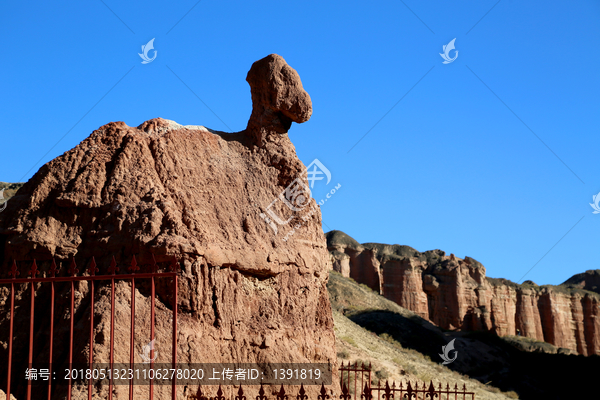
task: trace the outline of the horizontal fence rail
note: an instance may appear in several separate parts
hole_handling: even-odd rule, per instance
[[[151,287],[151,315],[150,320],[151,342],[154,341],[155,315],[155,280],[159,278],[172,278],[173,307],[172,330],[172,366],[177,364],[177,295],[179,266],[177,260],[173,259],[168,272],[158,272],[158,266],[153,255],[151,264],[148,272],[136,272],[140,270],[134,255],[132,259],[128,274],[116,274],[119,270],[114,257],[108,269],[109,275],[95,275],[98,270],[94,257],[92,259],[86,275],[77,275],[79,271],[73,258],[66,276],[57,276],[58,269],[54,259],[46,277],[36,277],[40,272],[34,259],[27,278],[16,278],[20,274],[15,260],[9,273],[10,279],[0,279],[0,285],[6,284],[10,285],[10,315],[7,365],[6,399],[10,400],[11,390],[14,316],[15,312],[15,284],[29,284],[30,290],[29,340],[28,355],[28,366],[27,373],[32,372],[34,344],[34,320],[36,283],[50,283],[50,308],[49,351],[48,370],[43,372],[52,377],[54,334],[55,282],[70,282],[70,319],[68,364],[73,365],[74,316],[75,292],[74,283],[78,281],[87,281],[90,285],[90,319],[89,352],[88,362],[91,370],[94,363],[93,355],[94,335],[94,282],[99,281],[111,281],[111,310],[109,364],[114,365],[114,350],[115,282],[121,280],[131,281],[130,366],[134,365],[135,303],[135,287],[136,279],[149,279]],[[47,398],[50,400],[53,392],[53,379],[48,379]],[[26,399],[31,400],[32,381],[28,380],[27,384]],[[88,383],[88,400],[92,399],[93,386],[91,378]],[[176,400],[176,377],[172,382],[172,399]],[[109,382],[109,400],[113,397],[113,383],[111,378]],[[129,399],[133,400],[133,380],[129,386]],[[153,400],[152,379],[149,383],[149,399]],[[154,356],[154,350],[150,349],[150,368],[152,368]],[[69,380],[67,395],[67,400],[71,399],[71,384]]]

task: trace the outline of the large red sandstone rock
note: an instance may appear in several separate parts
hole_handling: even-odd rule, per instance
[[[328,275],[328,256],[319,211],[304,219],[293,240],[281,240],[293,225],[280,226],[277,236],[259,215],[293,180],[302,176],[304,169],[287,134],[291,121],[305,122],[313,112],[309,96],[303,89],[299,76],[279,55],[271,55],[255,63],[248,74],[254,108],[246,130],[238,133],[222,133],[199,126],[185,126],[159,118],[147,121],[136,128],[117,121],[104,125],[73,149],[43,166],[23,187],[0,215],[0,274],[5,278],[13,259],[19,264],[21,275],[25,277],[33,259],[46,272],[53,257],[61,264],[60,275],[65,275],[69,258],[74,257],[82,274],[94,256],[100,273],[105,275],[113,255],[124,273],[135,254],[142,270],[149,268],[153,254],[161,266],[176,256],[180,263],[179,294],[178,359],[183,362],[336,362],[333,322],[326,287]],[[170,280],[157,284],[156,347],[164,362],[170,362],[172,302]],[[94,360],[107,362],[110,331],[110,287],[96,285]],[[115,361],[129,362],[130,282],[117,283]],[[90,284],[76,283],[76,326],[75,360],[86,361],[88,353],[89,299]],[[48,284],[37,289],[35,358],[41,362],[48,358]],[[65,361],[68,335],[68,288],[59,286],[57,296],[54,359]],[[136,284],[136,354],[149,340],[149,285],[141,280]],[[14,369],[22,368],[27,356],[28,314],[20,311],[15,321]],[[4,287],[0,293],[0,359],[6,360],[8,290]],[[18,287],[17,302],[19,310],[28,310],[28,288]],[[168,388],[162,386],[155,398],[164,398]],[[6,363],[0,363],[0,377],[6,374]],[[302,213],[286,211],[299,221]],[[193,388],[178,387],[179,396]],[[23,387],[12,392],[22,399]],[[106,398],[106,387],[102,388],[100,398]],[[318,207],[311,198],[309,208]]]
[[[367,285],[387,298],[431,321],[444,329],[480,330],[491,331],[499,335],[521,335],[541,340],[583,355],[600,354],[600,295],[583,289],[597,288],[598,272],[592,271],[578,275],[559,286],[546,285],[541,287],[529,282],[520,286],[504,279],[486,278],[483,265],[469,257],[461,259],[438,250],[421,253],[407,246],[366,243],[361,245],[343,232],[333,231],[326,234],[333,269]]]

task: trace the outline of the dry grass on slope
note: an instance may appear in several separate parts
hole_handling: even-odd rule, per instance
[[[402,381],[405,386],[409,381],[414,385],[418,381],[420,386],[424,382],[432,381],[436,387],[440,382],[444,387],[448,383],[453,388],[456,383],[461,389],[464,384],[469,391],[475,392],[475,399],[483,400],[515,399],[519,397],[513,392],[503,393],[495,387],[483,384],[478,381],[451,370],[414,350],[402,348],[400,344],[384,334],[380,337],[356,324],[339,312],[333,311],[336,337],[336,346],[339,362],[363,362],[372,364],[372,377],[375,385],[381,378],[398,383]]]

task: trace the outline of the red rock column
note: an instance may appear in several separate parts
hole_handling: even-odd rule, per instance
[[[522,336],[533,338],[537,340],[544,340],[544,336],[542,326],[539,309],[537,292],[529,289],[522,290],[518,290],[516,296],[517,302],[515,320],[515,327],[520,330]]]
[[[580,354],[584,355],[588,355],[586,343],[585,338],[585,334],[584,315],[583,310],[582,297],[578,294],[574,294],[571,298],[571,303],[572,325],[573,333],[575,340],[575,350]]]
[[[409,259],[401,260],[389,260],[384,263],[382,267],[383,285],[383,295],[387,298],[427,319],[429,318],[428,303],[427,296],[423,290],[422,271],[421,263],[417,260]]]
[[[503,285],[501,286],[494,286],[492,290],[491,310],[489,311],[492,313],[493,329],[500,336],[516,334],[515,322],[516,306],[516,292],[508,286]]]
[[[583,312],[584,318],[583,318],[585,329],[585,335],[587,351],[587,355],[600,354],[600,301],[596,298],[587,295],[582,299],[583,307]]]

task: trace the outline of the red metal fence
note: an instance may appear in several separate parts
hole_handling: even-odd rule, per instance
[[[445,389],[439,382],[437,389],[431,380],[428,386],[424,381],[420,386],[418,380],[413,387],[410,381],[405,387],[401,381],[397,388],[394,381],[390,387],[388,380],[385,382],[385,386],[381,386],[381,381],[378,382],[377,386],[372,386],[371,373],[371,365],[367,366],[363,364],[359,365],[355,361],[355,365],[342,363],[339,369],[340,375],[340,385],[342,389],[342,394],[338,397],[343,400],[357,400],[360,394],[360,399],[367,400],[418,399],[443,400],[456,399],[466,400],[467,398],[475,400],[475,392],[467,392],[465,384],[461,390],[456,383],[453,390],[447,382]]]
[[[280,391],[272,393],[276,400],[289,400],[290,397],[297,400],[309,400],[303,385],[301,385],[296,396],[287,394],[283,385],[281,385]],[[219,385],[215,397],[212,397],[204,393],[201,386],[197,390],[196,394],[191,395],[187,400],[227,400],[223,393],[221,386]],[[249,396],[250,398],[254,398],[257,400],[270,400],[265,391],[263,385],[260,386],[257,396]],[[321,386],[320,393],[317,397],[318,400],[328,400],[332,397],[327,392],[323,384]],[[247,400],[243,387],[240,385],[236,396],[234,396],[233,400]]]
[[[108,271],[111,275],[94,275],[99,271],[93,258],[86,275],[77,275],[79,271],[73,259],[67,276],[57,276],[58,270],[54,259],[46,277],[38,278],[39,270],[34,260],[27,278],[16,278],[20,274],[15,261],[12,266],[9,279],[0,279],[0,285],[6,284],[10,285],[10,318],[8,348],[7,400],[10,400],[13,344],[13,326],[15,311],[15,285],[28,283],[30,295],[28,365],[30,369],[33,363],[34,337],[34,320],[36,283],[50,283],[50,311],[49,353],[50,377],[53,357],[55,291],[55,282],[70,282],[70,321],[68,362],[70,366],[73,360],[74,316],[74,282],[87,280],[90,284],[91,302],[90,306],[89,367],[93,370],[94,318],[94,282],[99,281],[111,281],[110,366],[114,365],[114,348],[115,280],[131,280],[130,367],[134,365],[135,297],[135,288],[136,280],[149,279],[151,288],[150,340],[154,341],[155,315],[155,280],[159,278],[171,278],[173,298],[172,339],[172,366],[176,369],[177,357],[177,323],[178,263],[174,258],[169,272],[158,272],[158,266],[154,258],[149,272],[141,272],[134,256],[128,274],[117,274],[118,269],[114,256]],[[322,384],[318,400],[329,400],[332,396],[344,400],[391,400],[396,399],[465,400],[469,398],[474,400],[475,396],[473,392],[467,392],[465,384],[461,390],[456,384],[452,390],[447,383],[445,390],[440,382],[436,388],[432,381],[427,385],[416,382],[414,388],[410,382],[405,386],[401,383],[397,387],[395,383],[373,386],[371,378],[371,365],[343,364],[339,367],[341,395],[329,395]],[[205,400],[225,400],[220,385],[214,397],[205,395],[199,386],[197,393],[190,399]],[[308,400],[304,387],[300,386],[298,394],[291,397],[297,400]],[[273,394],[277,400],[289,400],[282,385],[281,389]],[[247,400],[241,385],[234,400]],[[257,400],[269,400],[265,394],[262,384],[258,392]],[[108,389],[108,399],[113,400],[113,382],[111,376]],[[171,399],[176,399],[176,378],[172,380]],[[88,399],[91,400],[93,392],[92,378],[88,382]],[[52,378],[48,383],[47,393],[50,400],[52,393]],[[133,400],[133,379],[129,384],[129,399]],[[27,388],[26,400],[31,400],[31,380]],[[152,380],[149,380],[149,399],[153,400]],[[150,349],[150,369],[153,364],[154,350]],[[68,385],[67,400],[71,399],[71,381]]]
[[[29,272],[30,278],[16,278],[20,274],[14,261],[10,273],[11,279],[0,279],[0,284],[10,284],[10,320],[8,346],[7,400],[10,400],[13,344],[13,324],[15,312],[15,284],[30,284],[30,308],[28,365],[31,369],[33,362],[34,338],[35,283],[47,283],[51,284],[50,305],[49,373],[52,377],[54,318],[55,282],[70,282],[70,329],[68,362],[70,366],[73,360],[74,308],[74,298],[75,294],[74,283],[78,281],[88,281],[90,285],[91,300],[89,348],[89,364],[91,370],[93,365],[94,323],[94,282],[99,281],[111,281],[110,366],[114,361],[114,325],[115,303],[115,280],[131,280],[130,366],[133,366],[134,360],[135,306],[135,281],[141,279],[149,279],[151,286],[151,313],[150,322],[151,341],[154,341],[155,313],[155,280],[159,278],[172,278],[173,304],[172,333],[172,364],[174,369],[177,361],[177,303],[178,263],[174,258],[169,272],[158,272],[158,266],[154,258],[149,271],[139,273],[140,268],[134,256],[129,269],[129,274],[116,274],[119,270],[115,261],[114,256],[108,271],[111,275],[94,275],[99,270],[93,258],[87,271],[88,275],[77,275],[79,271],[73,259],[68,272],[69,276],[57,276],[58,269],[54,260],[46,277],[36,278],[39,272],[35,259]],[[26,399],[31,400],[32,381],[28,381]],[[52,379],[49,379],[47,391],[49,400],[52,394]],[[92,379],[88,384],[88,400],[92,399]],[[176,377],[172,383],[172,399],[175,400]],[[133,400],[133,380],[129,387],[129,399]],[[112,400],[112,378],[109,382],[109,400]],[[68,385],[67,399],[71,400],[71,381]],[[154,350],[150,350],[150,368],[152,368]],[[150,381],[149,398],[153,399],[152,381]]]
[[[363,364],[359,365],[355,361],[355,364],[342,364],[338,370],[340,374],[340,386],[342,391],[339,396],[328,392],[322,384],[317,400],[331,400],[335,399],[348,400],[446,400],[452,399],[457,400],[475,399],[475,393],[467,391],[465,384],[461,390],[456,383],[452,389],[448,383],[444,389],[439,382],[437,389],[431,380],[428,386],[425,382],[415,382],[415,387],[410,381],[405,387],[401,382],[397,388],[394,381],[391,386],[387,380],[382,387],[380,381],[377,386],[372,386],[371,375],[371,365],[367,366]],[[279,391],[271,394],[275,400],[309,400],[304,388],[301,384],[297,395],[287,394],[283,384]],[[225,400],[221,386],[219,386],[214,397],[208,393],[206,388],[199,387],[196,393],[187,398],[191,400]],[[270,400],[261,384],[257,396],[247,396],[258,400]],[[247,400],[246,394],[241,385],[232,400]]]

